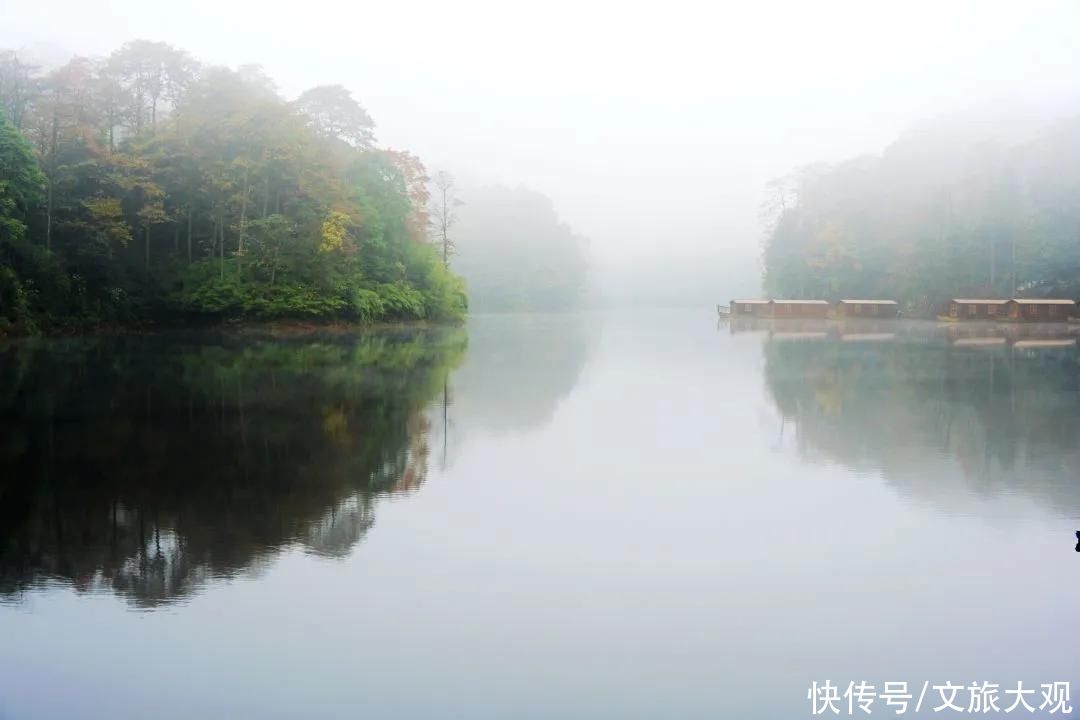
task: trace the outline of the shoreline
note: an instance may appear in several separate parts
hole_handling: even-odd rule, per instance
[[[162,324],[70,325],[29,332],[7,333],[0,331],[0,342],[34,339],[54,339],[225,332],[234,335],[279,339],[317,335],[343,335],[360,332],[369,333],[389,332],[405,330],[429,330],[458,327],[464,324],[464,320],[440,321],[424,320],[384,321],[370,322],[335,320],[234,320],[213,322]]]

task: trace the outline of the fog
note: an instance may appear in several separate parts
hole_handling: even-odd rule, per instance
[[[673,299],[683,287],[708,293],[709,273],[715,271],[717,300],[757,287],[763,233],[758,214],[767,181],[808,163],[880,152],[907,127],[919,120],[992,102],[1040,120],[1068,114],[1077,106],[1075,29],[1080,26],[1080,4],[1067,0],[1027,3],[923,0],[887,5],[847,0],[727,4],[590,2],[507,3],[493,0],[332,3],[325,0],[240,2],[192,0],[179,6],[121,0],[13,3],[3,6],[0,43],[40,61],[61,63],[72,53],[105,55],[134,37],[161,40],[186,49],[208,64],[261,64],[288,98],[317,84],[342,83],[371,112],[380,144],[417,153],[429,168],[450,170],[466,183],[524,185],[550,196],[561,219],[588,238],[596,282],[612,294],[630,298],[650,267]]]

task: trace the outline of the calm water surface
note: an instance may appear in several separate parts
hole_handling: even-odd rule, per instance
[[[252,336],[153,336],[0,345],[0,718],[619,718],[810,718],[806,689],[814,680],[931,683],[1077,681],[1080,562],[1073,533],[1080,525],[1080,355],[1067,327],[954,327],[909,323],[874,325],[717,325],[707,313],[655,313],[630,316],[476,317],[464,329],[274,340]]]

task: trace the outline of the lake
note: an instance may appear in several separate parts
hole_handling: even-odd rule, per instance
[[[464,328],[272,337],[252,332],[21,341],[0,345],[0,718],[506,718],[811,718],[811,684],[907,682],[914,703],[925,684],[997,682],[1004,689],[1076,679],[1080,555],[1073,550],[1080,521],[1080,355],[1071,326],[951,326],[912,322],[850,324],[717,321],[709,312],[669,312],[599,315],[474,316]],[[930,710],[942,701],[932,688],[920,716],[961,715]],[[894,716],[879,700],[873,714]]]

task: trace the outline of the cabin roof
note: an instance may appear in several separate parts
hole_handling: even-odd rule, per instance
[[[879,341],[884,341],[893,340],[897,337],[895,333],[849,333],[840,335],[840,340],[844,342]]]
[[[874,299],[842,299],[838,301],[843,304],[859,304],[882,305],[898,305],[897,301],[892,300]]]
[[[959,338],[954,341],[952,345],[959,346],[993,346],[1004,345],[1007,343],[1007,339],[1003,337],[974,337],[970,338]]]
[[[1076,338],[1071,339],[1033,339],[1016,341],[1013,345],[1014,348],[1023,349],[1028,348],[1070,347],[1076,344]]]
[[[1042,304],[1047,305],[1074,305],[1076,301],[1069,299],[1037,298],[1013,298],[1011,301],[1019,304],[1030,305]]]
[[[749,299],[747,300],[732,300],[730,304],[766,304],[771,301],[764,299]]]
[[[775,299],[771,301],[775,304],[807,305],[828,305],[829,303],[824,300],[797,300]]]
[[[1007,299],[973,299],[955,298],[950,301],[952,302],[962,304],[1004,304],[1010,301]]]
[[[828,333],[821,331],[793,331],[789,332],[772,332],[769,338],[777,340],[796,340],[819,339],[828,338]]]

